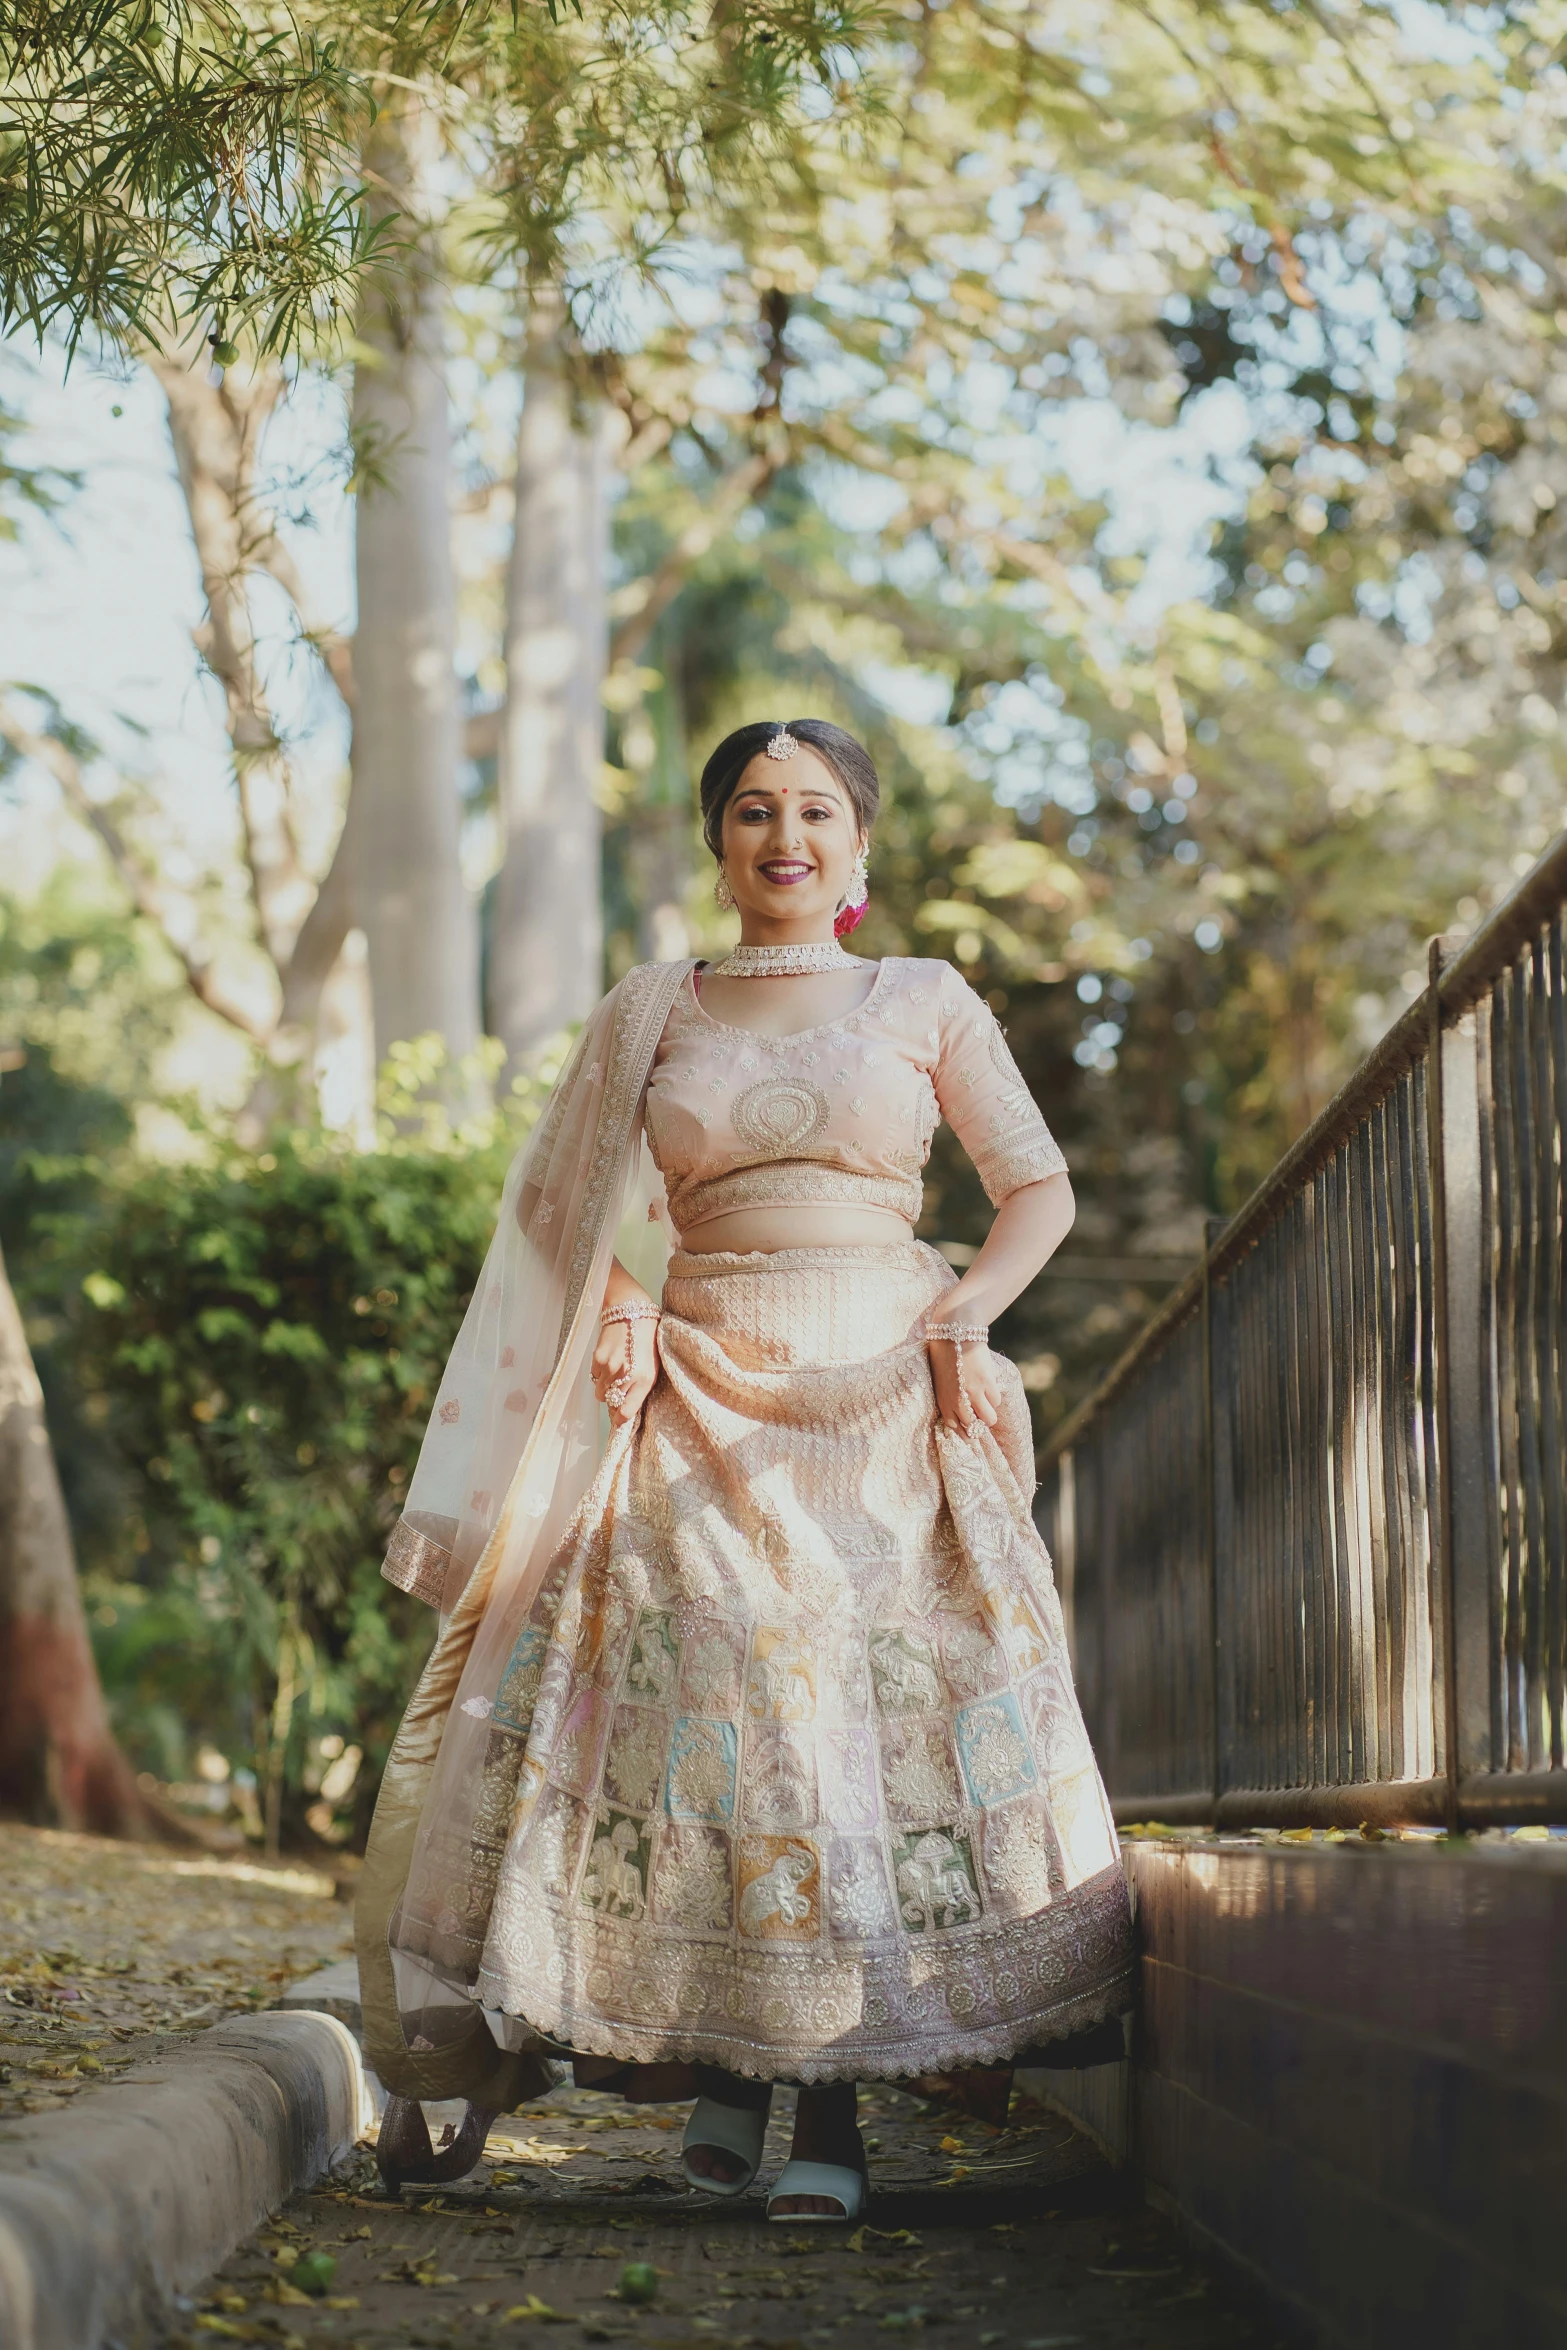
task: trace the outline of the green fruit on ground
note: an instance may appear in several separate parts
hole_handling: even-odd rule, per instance
[[[644,2262],[632,2262],[622,2267],[618,2290],[620,2300],[632,2304],[643,2304],[651,2302],[655,2298],[658,2287],[658,2272],[652,2264]]]
[[[312,2295],[322,2295],[328,2291],[334,2278],[337,2264],[333,2256],[320,2251],[312,2251],[302,2255],[290,2272],[289,2280],[297,2289]]]

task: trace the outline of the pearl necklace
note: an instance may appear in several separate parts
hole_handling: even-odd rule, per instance
[[[811,975],[864,968],[859,959],[847,954],[836,939],[827,941],[784,945],[737,945],[725,960],[711,967],[711,976],[749,978]]]

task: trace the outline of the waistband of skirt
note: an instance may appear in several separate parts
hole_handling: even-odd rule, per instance
[[[866,1269],[894,1274],[925,1268],[949,1269],[944,1258],[926,1243],[912,1238],[906,1241],[882,1244],[823,1245],[750,1252],[694,1252],[675,1250],[668,1261],[667,1280],[695,1280],[739,1274],[758,1275]]]

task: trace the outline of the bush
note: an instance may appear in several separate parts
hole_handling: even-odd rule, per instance
[[[356,1747],[365,1761],[352,1788],[341,1765],[326,1772],[338,1813],[362,1831],[387,1747],[429,1638],[430,1615],[380,1580],[379,1563],[442,1370],[489,1240],[505,1154],[385,1150],[363,1155],[294,1139],[258,1155],[229,1148],[200,1168],[130,1167],[81,1236],[90,1246],[72,1357],[84,1412],[112,1446],[125,1479],[127,1507],[115,1558],[90,1558],[93,1612],[117,1709],[166,1775],[193,1733],[257,1776],[270,1835],[291,1824],[320,1787],[323,1739],[334,1759]]]
[[[508,1160],[563,1056],[564,1038],[533,1080],[516,1082],[503,1112],[454,1129],[439,1094],[477,1101],[489,1070],[445,1071],[434,1039],[396,1049],[382,1083],[380,1147],[362,1154],[331,1135],[298,1132],[253,1152],[191,1120],[183,1162],[155,1161],[133,1149],[124,1112],[102,1089],[58,1074],[46,1047],[32,1046],[0,1100],[0,1226],[44,1381],[99,1662],[118,1733],[136,1764],[165,1780],[228,1779],[250,1827],[275,1843],[308,1829],[333,1841],[363,1841],[387,1749],[432,1634],[431,1614],[380,1580],[379,1568],[446,1358],[483,1261]]]

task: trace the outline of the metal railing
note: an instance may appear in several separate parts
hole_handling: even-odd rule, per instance
[[[1261,1825],[1567,1820],[1567,1306],[1563,1290],[1567,1037],[1563,963],[1567,833],[1459,953],[1432,944],[1430,985],[1236,1216],[1211,1226],[1204,1259],[1047,1449],[1039,1521],[1056,1558],[1086,1716],[1118,1818]]]

